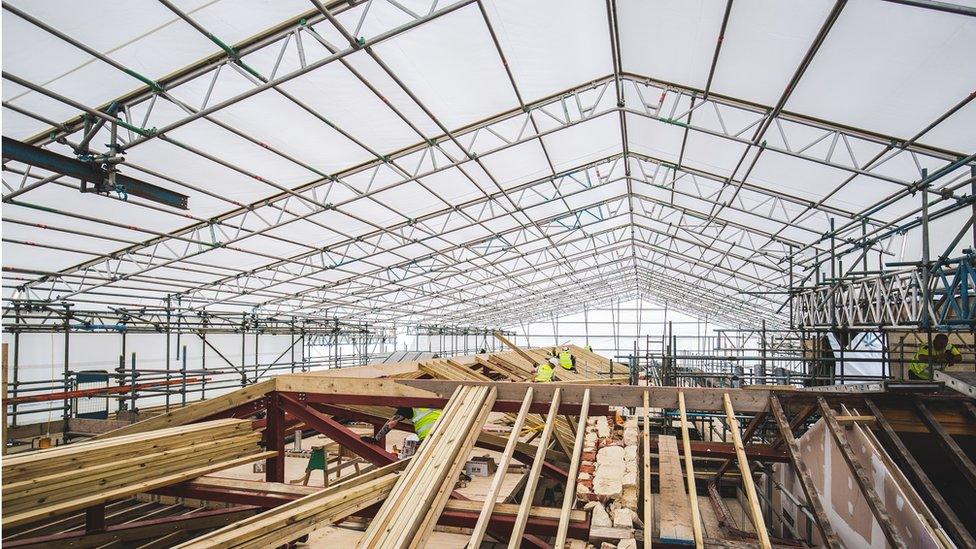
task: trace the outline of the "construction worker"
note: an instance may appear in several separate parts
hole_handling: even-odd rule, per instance
[[[551,382],[552,380],[554,371],[553,366],[549,361],[539,362],[536,368],[536,375],[534,379],[535,382]]]
[[[593,353],[593,349],[592,347],[589,343],[587,343],[584,348],[585,351]]]
[[[562,350],[559,354],[558,358],[559,366],[566,370],[575,370],[576,359],[570,352],[568,346],[563,346]]]
[[[933,371],[940,371],[959,362],[961,358],[961,352],[954,346],[948,342],[948,335],[939,333],[932,339],[932,346],[935,352],[930,352],[928,344],[924,343],[920,345],[912,361],[909,365],[909,379],[918,380],[931,380],[928,369],[930,361]]]
[[[441,410],[429,408],[420,408],[398,407],[395,412],[394,416],[390,419],[372,436],[362,436],[361,440],[373,444],[378,444],[388,432],[394,428],[397,423],[405,419],[410,418],[413,424],[414,431],[421,443],[432,430],[434,425],[440,416]]]

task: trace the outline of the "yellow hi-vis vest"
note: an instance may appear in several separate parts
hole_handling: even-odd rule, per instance
[[[428,408],[412,408],[413,413],[412,420],[415,433],[421,441],[428,435],[441,414],[440,410]]]
[[[567,370],[571,370],[573,368],[572,357],[571,353],[568,351],[561,351],[559,355],[559,363],[561,367]]]
[[[547,362],[543,362],[538,365],[536,375],[534,380],[537,382],[551,382],[553,377],[553,369],[551,365]]]
[[[930,379],[928,372],[928,358],[930,354],[929,348],[927,344],[921,344],[912,361],[909,365],[909,369],[918,377],[926,380]],[[940,371],[944,369],[946,365],[942,356],[935,356],[932,360],[933,371]],[[956,357],[961,357],[961,352],[950,343],[948,343],[945,350]]]

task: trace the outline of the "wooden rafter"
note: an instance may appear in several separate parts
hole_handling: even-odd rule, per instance
[[[569,521],[569,516],[576,498],[576,485],[585,433],[589,407],[590,393],[588,388],[584,395],[584,399],[578,421],[576,435],[573,447],[568,476],[556,538],[555,547],[565,547]]]
[[[817,527],[825,544],[834,549],[841,549],[841,544],[829,521],[822,501],[810,474],[805,462],[801,459],[799,447],[779,400],[775,395],[770,398],[770,407],[784,444],[790,457],[790,461],[794,471],[798,476],[809,506],[813,513]]]
[[[727,392],[724,399],[726,417],[733,439],[743,486],[749,505],[749,513],[758,537],[759,545],[765,549],[771,548],[768,532],[763,518],[751,471],[743,447],[738,425],[730,399]]]
[[[878,494],[873,485],[874,481],[857,459],[841,426],[835,419],[834,414],[823,397],[818,395],[817,401],[822,415],[827,425],[828,430],[852,473],[861,491],[888,541],[893,547],[900,548],[907,547],[899,533],[895,529],[883,501]]]
[[[694,472],[692,452],[691,451],[684,393],[679,391],[677,395],[680,417],[682,439],[682,443],[684,451],[685,467],[685,474],[687,481],[688,496],[690,500],[691,515],[693,532],[696,546],[698,549],[704,547],[703,540],[703,529],[698,502],[697,491]]]

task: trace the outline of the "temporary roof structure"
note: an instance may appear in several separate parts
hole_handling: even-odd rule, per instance
[[[976,117],[976,8],[930,1],[639,1],[363,0],[337,1],[105,0],[83,7],[72,1],[3,3],[4,299],[64,300],[110,306],[162,306],[167,300],[195,309],[334,316],[393,323],[432,322],[504,325],[612,298],[640,295],[735,325],[784,316],[785,290],[846,250],[875,270],[884,260],[918,260],[921,237],[915,221],[925,199],[933,212],[956,205],[932,220],[933,247],[951,254],[966,246],[950,240],[972,214],[958,206],[972,200]],[[187,196],[187,209],[124,192],[80,194],[80,181],[10,157],[7,137],[71,157],[119,163],[119,173]]]

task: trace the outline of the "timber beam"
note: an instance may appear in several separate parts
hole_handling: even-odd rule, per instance
[[[430,380],[418,379],[391,379],[343,378],[301,375],[283,375],[276,379],[278,391],[302,394],[309,403],[393,405],[432,407],[443,406],[459,385],[476,386],[496,386],[499,393],[495,410],[517,411],[527,388],[532,385],[537,392],[532,405],[544,403],[543,414],[557,387],[561,389],[560,415],[578,415],[585,390],[591,389],[591,414],[602,414],[601,407],[614,406],[641,407],[644,393],[648,392],[651,407],[676,409],[679,389],[674,387],[645,387],[617,385],[613,386],[562,383],[554,384],[542,384],[507,382]],[[688,410],[721,412],[724,408],[723,394],[728,391],[735,409],[743,413],[755,413],[763,411],[766,407],[770,391],[762,389],[731,391],[715,388],[681,388]],[[779,390],[778,394],[791,392]]]
[[[689,440],[692,457],[698,458],[713,458],[730,460],[737,457],[734,444],[730,442],[707,441]],[[789,455],[785,450],[775,449],[769,445],[761,444],[743,445],[746,456],[752,460],[764,462],[785,463],[789,462]],[[657,435],[650,435],[650,443],[656,445]],[[683,447],[679,445],[679,455],[683,457],[684,453]]]
[[[227,503],[265,508],[272,508],[292,501],[300,496],[291,494],[274,492],[257,489],[239,488],[216,486],[193,482],[163,487],[151,491],[152,494],[172,497],[198,499],[205,501]]]
[[[848,440],[843,427],[836,421],[834,412],[823,397],[817,397],[818,405],[822,416],[837,448],[840,452],[858,485],[863,496],[890,545],[896,548],[903,548],[907,547],[901,536],[895,529],[885,504],[874,487],[874,482],[867,470],[858,460]]]
[[[887,420],[883,413],[871,399],[866,399],[867,406],[876,418],[879,430],[890,443],[889,450],[893,457],[900,465],[908,477],[914,479],[914,485],[920,493],[926,498],[926,502],[938,517],[941,523],[945,526],[955,542],[961,547],[976,547],[976,543],[963,522],[944,498],[938,489],[932,482],[928,475],[905,445],[901,438]]]
[[[331,394],[295,392],[287,392],[292,398],[310,403],[321,410],[336,409],[352,405],[367,405],[391,407],[425,407],[441,409],[447,404],[449,397],[433,396],[390,396],[353,393]],[[521,402],[508,400],[506,401],[497,401],[493,404],[492,411],[499,412],[518,412]],[[579,415],[580,403],[562,403],[559,408],[560,415]],[[549,406],[549,401],[537,401],[530,406],[530,413],[544,414],[548,412]],[[596,415],[609,415],[609,404],[591,406]],[[352,419],[352,415],[346,412],[331,414]],[[373,420],[363,420],[367,423],[373,423]],[[448,382],[452,383],[465,384],[465,382]],[[476,382],[480,383],[496,383],[494,382]],[[506,381],[498,384],[508,384]],[[553,383],[558,386],[562,384]]]
[[[438,525],[472,529],[477,523],[482,502],[451,499],[447,504],[438,521]],[[560,509],[534,506],[530,509],[525,524],[525,533],[540,536],[554,536],[559,525]],[[489,528],[501,532],[511,531],[517,518],[519,505],[498,503],[494,507],[488,522]],[[569,537],[580,539],[587,539],[590,526],[588,512],[575,510],[569,516]],[[374,506],[354,514],[362,518],[372,518],[379,506]]]
[[[143,520],[108,526],[102,532],[90,534],[81,529],[41,536],[3,541],[3,548],[34,548],[51,547],[57,545],[69,545],[73,547],[96,547],[120,541],[125,542],[160,537],[176,532],[189,532],[220,527],[252,515],[259,510],[256,506],[240,506],[225,509],[205,510],[188,515],[179,515],[147,520]]]

